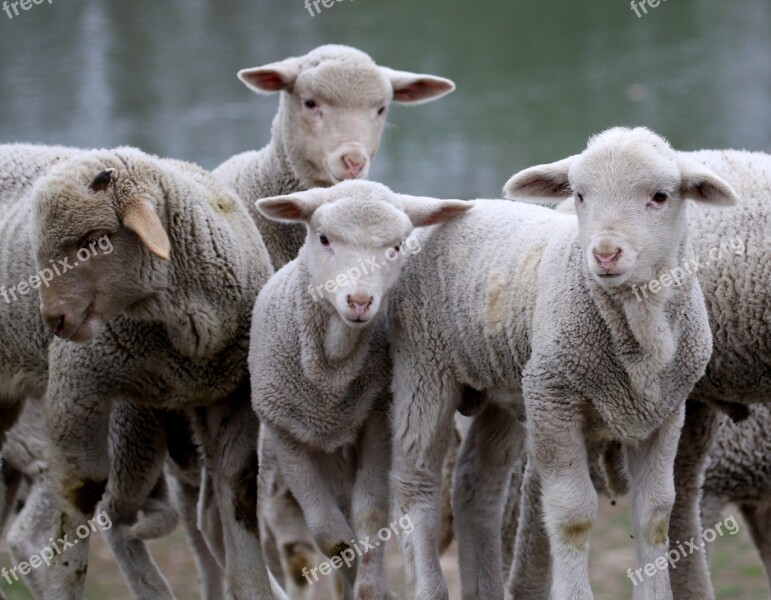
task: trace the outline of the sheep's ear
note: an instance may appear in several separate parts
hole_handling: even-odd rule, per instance
[[[106,190],[114,180],[114,175],[117,169],[109,168],[98,173],[91,182],[88,187],[92,192],[100,192]]]
[[[435,100],[455,90],[455,83],[445,78],[402,71],[398,71],[385,67],[380,67],[381,71],[391,83],[393,90],[393,102],[417,104]]]
[[[151,253],[164,260],[169,260],[171,248],[170,240],[160,221],[159,217],[148,201],[143,199],[130,201],[123,215],[122,222],[125,227],[136,234]]]
[[[473,201],[451,200],[440,200],[432,198],[419,197],[399,195],[403,203],[402,209],[415,227],[429,226],[447,221],[470,210],[474,205]]]
[[[256,207],[266,217],[273,220],[287,222],[309,222],[316,209],[324,203],[324,197],[321,191],[315,189],[288,195],[265,198],[256,201]]]
[[[284,60],[259,67],[249,68],[240,70],[237,75],[240,80],[248,87],[257,93],[264,94],[268,94],[291,89],[299,73],[299,61],[295,58],[289,58]]]
[[[544,200],[552,200],[556,203],[560,202],[571,194],[568,176],[568,171],[576,156],[572,156],[553,163],[535,166],[521,171],[510,178],[503,188],[505,198],[536,198]]]
[[[716,206],[730,207],[736,205],[739,201],[739,197],[730,185],[724,180],[716,175],[706,167],[695,161],[681,157],[677,157],[681,173],[681,183],[680,192],[682,197]]]

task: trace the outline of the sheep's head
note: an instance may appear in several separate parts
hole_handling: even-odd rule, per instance
[[[415,228],[444,222],[471,209],[474,203],[455,200],[441,200],[396,194],[383,185],[359,181],[342,183],[330,188],[319,188],[290,195],[258,200],[257,207],[264,215],[274,220],[300,222],[307,224],[308,236],[299,258],[307,266],[310,282],[307,292],[312,300],[330,302],[345,324],[354,327],[366,325],[378,314],[384,299],[398,279],[400,269],[409,256],[421,250],[418,238],[412,235]]]
[[[739,200],[729,184],[701,165],[684,157],[673,150],[667,141],[645,128],[613,128],[591,138],[584,152],[555,163],[532,167],[513,176],[503,189],[508,198],[531,197],[562,201],[569,197],[573,198],[579,223],[580,238],[588,271],[595,281],[607,288],[644,283],[654,278],[660,268],[676,263],[686,231],[686,199],[719,206],[732,206]]]
[[[319,47],[308,54],[259,67],[241,70],[237,76],[251,89],[259,93],[283,92],[277,124],[280,130],[290,160],[304,187],[326,186],[348,179],[366,179],[374,156],[379,146],[389,107],[392,101],[404,103],[419,103],[436,99],[452,91],[455,87],[452,81],[443,78],[398,71],[376,65],[368,55],[351,47],[329,45]]]
[[[169,258],[170,242],[155,210],[157,204],[149,190],[138,188],[116,156],[104,156],[77,159],[58,165],[35,186],[33,243],[40,279],[41,313],[50,330],[59,337],[77,342],[86,342],[96,336],[102,325],[125,310],[153,294],[160,263]]]

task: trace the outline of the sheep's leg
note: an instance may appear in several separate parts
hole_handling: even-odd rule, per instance
[[[552,404],[546,397],[539,397],[531,403],[539,408],[539,413],[532,418],[528,412],[531,455],[541,481],[544,519],[553,556],[553,591],[555,598],[577,600],[593,600],[588,567],[590,530],[596,517],[597,505],[597,495],[590,476],[587,453],[582,430],[582,424],[578,419],[563,420],[560,416],[564,411],[563,403],[552,411]]]
[[[390,432],[387,411],[374,409],[364,425],[359,439],[357,472],[352,499],[352,512],[355,529],[359,540],[369,540],[375,547],[362,554],[358,571],[354,596],[358,600],[383,600],[389,597],[384,562],[385,542],[379,538],[379,532],[390,529],[388,524],[390,501],[389,476],[391,455]],[[400,523],[396,521],[390,535],[410,535],[399,529]]]
[[[200,489],[198,504],[197,527],[210,552],[220,566],[220,570],[224,571],[226,560],[225,556],[226,552],[225,548],[224,531],[220,510],[214,488],[214,483],[209,469],[205,467],[201,470]]]
[[[199,528],[198,505],[205,473],[188,414],[170,410],[166,415],[165,429],[169,457],[166,462],[166,479],[169,485],[171,501],[177,513],[181,517],[183,529],[188,543],[192,550],[201,586],[202,600],[224,600],[224,576],[222,568],[211,552],[205,537]],[[201,501],[202,509],[217,514],[216,502],[210,497]],[[217,515],[216,526],[221,540],[221,524]],[[224,564],[224,549],[221,562]]]
[[[695,401],[687,401],[685,421],[680,437],[675,465],[675,502],[670,520],[669,535],[670,550],[678,555],[677,567],[670,573],[673,596],[679,600],[711,600],[715,597],[710,578],[706,552],[700,551],[688,552],[684,557],[678,546],[699,540],[702,530],[700,504],[707,456],[714,440],[721,421],[719,413],[712,407],[707,404]]]
[[[220,402],[196,410],[195,426],[198,439],[202,442],[206,463],[206,468],[211,475],[214,492],[221,519],[225,552],[226,597],[231,600],[286,598],[284,593],[267,571],[259,539],[257,520],[257,420],[251,408],[249,384],[247,380],[232,396]]]
[[[159,523],[149,515],[147,522],[137,522],[138,512],[146,507],[148,498],[161,477],[166,448],[165,434],[163,428],[163,415],[156,410],[125,401],[117,404],[113,412],[110,427],[111,455],[111,469],[105,496],[100,506],[101,512],[110,522],[110,527],[103,527],[103,534],[134,597],[140,598],[174,599],[173,593],[151,556],[144,540],[154,538],[165,532],[151,526],[160,524],[164,530],[168,525],[164,517]]]
[[[684,405],[671,415],[648,440],[626,446],[627,463],[630,479],[631,511],[631,522],[636,551],[637,567],[644,569],[642,578],[630,570],[629,576],[633,583],[635,600],[666,600],[672,598],[667,560],[669,521],[675,498],[674,475],[674,463],[685,410]],[[656,567],[654,575],[648,575],[648,564]]]
[[[277,568],[281,575],[288,596],[293,600],[312,600],[314,596],[313,580],[310,575],[312,569],[323,560],[318,553],[314,542],[305,524],[305,519],[301,509],[287,489],[282,493],[266,495],[260,495],[261,529],[263,540],[267,541],[266,537],[273,543],[276,554]],[[264,465],[260,464],[260,470],[262,475]]]
[[[265,555],[270,568],[276,577],[280,577],[289,597],[293,600],[312,600],[315,592],[311,586],[317,582],[310,577],[313,568],[325,560],[318,549],[307,527],[302,509],[290,492],[283,476],[275,454],[276,444],[270,431],[264,424],[260,429],[259,452],[260,471],[258,481],[259,524]],[[329,587],[330,597],[338,597],[333,587],[336,583],[342,589],[343,583],[339,574],[332,578],[328,577],[326,582]]]
[[[11,556],[15,564],[25,561],[29,561],[31,556],[39,553],[45,548],[49,548],[49,552],[55,552],[49,539],[54,527],[51,517],[57,509],[57,499],[53,492],[49,481],[42,475],[32,482],[24,502],[23,508],[13,521],[7,535],[7,541]],[[28,575],[24,576],[24,583],[38,599],[45,597],[45,565],[41,568],[31,570]],[[14,573],[7,578],[13,581],[18,580],[18,576]]]
[[[342,453],[324,454],[288,439],[267,428],[263,428],[263,433],[266,437],[265,443],[270,443],[274,449],[281,472],[288,488],[301,508],[308,528],[317,546],[326,557],[335,558],[331,563],[341,560],[337,569],[345,581],[345,598],[349,597],[355,583],[358,562],[350,554],[356,555],[351,545],[355,538],[355,533],[341,507],[338,493],[330,486],[330,480],[337,482],[344,481],[347,468]],[[319,575],[314,567],[309,573],[301,573],[315,583]]]
[[[200,486],[191,484],[181,478],[170,469],[169,483],[172,501],[181,518],[184,532],[192,551],[201,584],[202,600],[224,600],[224,579],[221,567],[216,561],[198,528],[198,501],[200,493]]]
[[[447,378],[450,370],[420,365],[417,369],[413,361],[400,361],[394,363],[394,402],[392,410],[393,426],[393,476],[394,496],[401,518],[409,519],[416,527],[411,534],[399,536],[404,563],[408,594],[421,600],[448,600],[448,590],[441,568],[438,552],[438,505],[442,464],[453,435],[453,417],[461,397],[459,385]]]
[[[740,504],[739,507],[744,518],[749,528],[751,536],[759,553],[765,569],[769,585],[769,590],[771,590],[771,503],[764,504]]]
[[[52,444],[50,455],[53,488],[59,499],[59,510],[50,515],[53,528],[49,534],[61,551],[54,556],[50,568],[46,570],[45,600],[80,600],[83,596],[88,561],[89,535],[81,539],[75,534],[78,527],[86,526],[104,492],[109,472],[108,437],[111,405],[108,395],[83,389],[62,389],[66,378],[53,378],[49,384],[49,398],[46,407],[46,416]],[[69,372],[65,383],[78,381],[82,386],[84,380]]]
[[[469,600],[503,599],[501,545],[501,535],[503,523],[503,512],[512,464],[522,451],[524,432],[515,414],[501,406],[490,403],[474,418],[459,451],[454,484],[453,499],[461,571],[462,597]]]
[[[512,491],[515,486],[514,481],[523,481],[519,493],[520,502],[517,512],[518,518],[513,559],[507,585],[506,599],[548,600],[550,596],[552,576],[552,563],[548,533],[545,527],[542,505],[542,492],[538,475],[531,460],[526,460],[526,469],[512,472]]]

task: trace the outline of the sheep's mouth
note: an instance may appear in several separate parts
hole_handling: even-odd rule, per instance
[[[80,342],[86,342],[90,340],[92,336],[92,332],[89,327],[93,309],[93,303],[90,303],[83,313],[81,318],[77,325],[73,326],[71,332],[67,335],[59,335],[63,339],[77,343]]]

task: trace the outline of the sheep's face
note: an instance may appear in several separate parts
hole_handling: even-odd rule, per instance
[[[76,342],[86,342],[96,336],[104,324],[153,293],[153,269],[146,241],[142,241],[151,225],[139,221],[158,219],[148,201],[138,199],[134,205],[128,207],[117,199],[118,193],[114,188],[117,175],[114,169],[106,170],[89,160],[86,164],[73,164],[41,181],[35,192],[35,223],[33,240],[40,281],[41,314],[52,332],[61,338]],[[154,247],[159,253],[168,255],[168,247],[161,248],[162,242]],[[145,231],[136,233],[143,226]]]
[[[529,168],[513,176],[503,189],[508,197],[538,197],[561,202],[572,193],[579,225],[579,236],[587,271],[596,282],[607,289],[625,285],[639,285],[654,279],[662,269],[674,267],[683,250],[686,235],[687,199],[719,205],[732,205],[738,200],[729,185],[704,167],[684,158],[672,149],[667,141],[644,128],[614,128],[592,138],[584,153],[554,163]]]
[[[639,284],[655,278],[658,268],[676,263],[686,228],[686,204],[680,193],[681,175],[672,150],[664,152],[651,146],[637,144],[629,147],[603,146],[589,149],[574,161],[569,170],[569,179],[575,202],[579,225],[579,234],[588,272],[603,287],[613,288],[626,283]]]
[[[249,87],[259,93],[283,91],[278,123],[288,158],[303,187],[324,187],[349,179],[366,179],[374,156],[378,149],[391,102],[419,103],[435,99],[453,90],[455,84],[442,78],[397,71],[378,66],[365,54],[355,49],[341,46],[323,46],[303,57],[289,59],[261,67],[239,71],[239,78]]]
[[[329,302],[345,324],[354,327],[365,326],[377,316],[387,295],[396,283],[404,262],[421,250],[419,240],[413,233],[413,228],[439,223],[468,210],[474,205],[470,202],[437,200],[398,195],[381,185],[369,182],[346,182],[327,189],[315,189],[287,196],[264,199],[257,202],[258,209],[268,217],[279,220],[301,221],[307,224],[308,236],[298,258],[308,271],[309,283],[306,293],[313,302]]]
[[[309,223],[309,233],[306,242],[305,255],[312,288],[313,296],[330,302],[345,323],[353,327],[365,325],[377,316],[384,299],[396,282],[406,257],[420,250],[417,238],[410,237],[413,227],[407,215],[391,204],[389,196],[375,194],[367,198],[343,195],[318,208]]]

